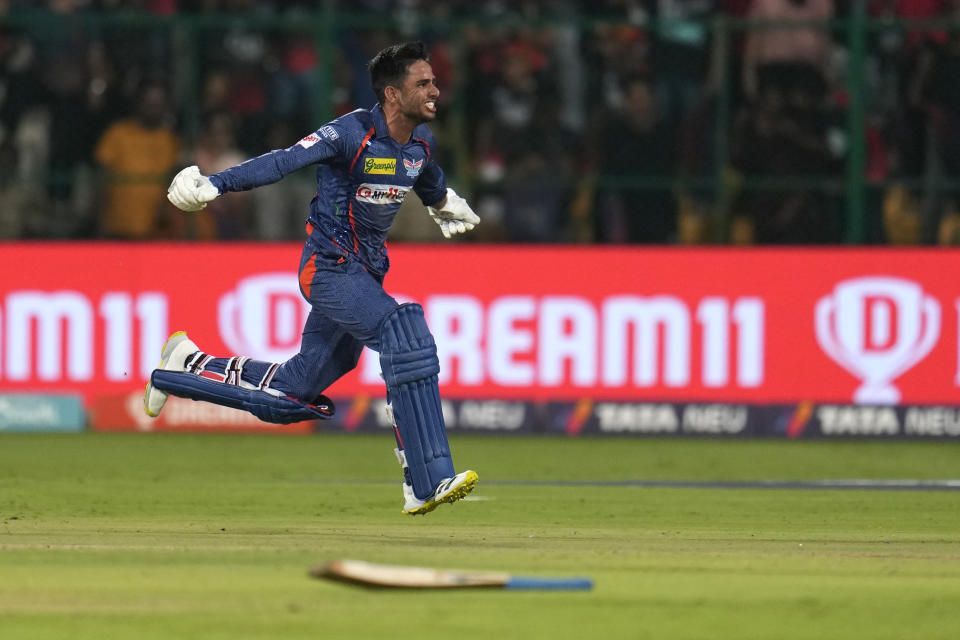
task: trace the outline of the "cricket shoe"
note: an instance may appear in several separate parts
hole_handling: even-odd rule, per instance
[[[170,335],[161,352],[161,362],[156,369],[175,371],[184,371],[187,358],[192,354],[199,350],[196,344],[188,338],[186,332],[180,331]],[[144,400],[145,411],[149,417],[157,417],[163,408],[168,396],[167,393],[154,387],[152,382],[148,382],[145,389]]]
[[[406,483],[402,484],[405,503],[402,513],[409,515],[420,515],[428,513],[441,504],[454,502],[463,498],[476,487],[478,480],[478,474],[470,469],[442,481],[432,495],[425,500],[421,500],[416,497],[410,484]]]

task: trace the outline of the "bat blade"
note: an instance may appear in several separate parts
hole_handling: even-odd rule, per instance
[[[585,578],[539,578],[512,576],[505,572],[466,571],[423,567],[376,564],[358,560],[343,559],[316,566],[310,570],[310,575],[317,578],[376,588],[425,589],[480,588],[495,588],[521,590],[586,590],[592,588],[592,581]]]
[[[413,588],[503,587],[510,579],[509,574],[496,572],[478,572],[436,569],[424,567],[377,564],[357,560],[343,559],[330,562],[313,568],[309,573],[314,577],[376,587]]]

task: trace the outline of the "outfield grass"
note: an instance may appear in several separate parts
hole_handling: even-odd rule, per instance
[[[304,437],[101,434],[46,436],[0,435],[0,637],[5,640],[315,638],[680,638],[689,639],[960,638],[960,492],[661,488],[559,483],[637,480],[720,481],[841,479],[960,478],[960,446],[948,443],[729,441],[454,437],[457,463],[478,469],[482,481],[473,498],[417,519],[400,515],[399,475],[387,436]],[[336,557],[553,576],[588,575],[597,583],[592,593],[565,593],[369,591],[307,578],[309,566]]]

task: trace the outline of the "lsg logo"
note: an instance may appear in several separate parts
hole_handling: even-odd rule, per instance
[[[859,378],[863,383],[854,393],[854,401],[861,404],[896,404],[902,395],[892,382],[928,355],[941,335],[941,307],[936,299],[924,293],[919,285],[906,279],[873,276],[847,280],[838,284],[831,294],[819,299],[815,311],[816,335],[821,348],[838,364]]]

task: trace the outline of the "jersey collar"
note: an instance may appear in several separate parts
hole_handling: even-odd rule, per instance
[[[378,102],[370,111],[372,117],[374,128],[374,138],[378,139],[389,138],[400,147],[406,146],[397,142],[391,138],[381,106]],[[416,125],[413,131],[410,139],[406,144],[416,143],[419,139],[418,133],[423,125]]]
[[[381,106],[378,102],[371,110],[375,132],[375,138],[380,139],[380,138],[389,137],[390,135]]]

